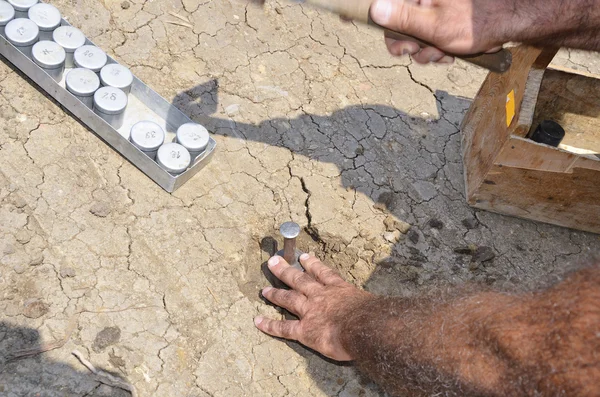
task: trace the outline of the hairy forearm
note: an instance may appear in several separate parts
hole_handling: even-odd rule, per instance
[[[447,395],[559,395],[562,389],[566,395],[599,395],[600,362],[600,267],[596,266],[576,274],[554,288],[536,294],[512,295],[488,291],[460,291],[451,296],[410,300],[394,298],[375,297],[365,302],[348,317],[342,341],[344,346],[356,360],[357,365],[392,394],[429,395],[440,393]]]
[[[498,21],[504,27],[498,31],[503,34],[502,41],[516,41],[533,44],[555,47],[561,46],[594,50],[600,50],[600,39],[596,38],[600,30],[600,0],[532,0],[526,1],[518,0],[498,1],[498,5],[503,11],[500,15],[508,16],[508,22]]]

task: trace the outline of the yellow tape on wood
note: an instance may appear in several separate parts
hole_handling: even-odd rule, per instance
[[[508,128],[511,124],[515,115],[515,97],[514,90],[511,90],[509,94],[507,95],[506,106],[506,122]]]

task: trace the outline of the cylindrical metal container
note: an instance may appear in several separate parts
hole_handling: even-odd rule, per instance
[[[28,15],[29,19],[36,23],[38,25],[40,32],[40,41],[47,40],[52,40],[53,31],[60,26],[62,17],[60,11],[52,5],[43,3],[39,3],[29,8]]]
[[[108,86],[120,89],[127,94],[129,94],[131,90],[131,86],[133,82],[133,75],[129,69],[119,64],[114,63],[108,64],[101,69],[100,76],[101,84],[104,86]]]
[[[154,160],[158,150],[163,145],[165,138],[165,132],[159,125],[151,121],[140,121],[131,128],[130,140],[133,144],[147,155]]]
[[[100,82],[97,74],[87,69],[77,68],[68,72],[66,79],[66,87],[68,91],[74,95],[89,108],[93,108],[93,96],[100,86]]]
[[[168,172],[175,175],[181,174],[190,166],[191,160],[190,154],[186,148],[177,143],[168,143],[161,146],[158,150],[156,160],[159,165]]]
[[[206,128],[200,124],[192,123],[187,123],[180,126],[177,131],[176,136],[177,142],[186,148],[189,152],[193,161],[199,155],[207,148],[209,141],[209,134]]]
[[[32,58],[36,64],[52,77],[55,81],[60,82],[64,72],[65,66],[66,52],[60,45],[52,41],[40,41],[34,45],[32,49]]]
[[[39,29],[36,24],[28,19],[20,18],[11,20],[5,27],[5,35],[9,42],[11,43],[27,56],[31,58],[31,51],[34,44],[38,41],[39,33]]]
[[[66,53],[66,57],[65,68],[74,68],[74,52],[79,48],[85,45],[86,39],[85,35],[78,29],[71,26],[62,26],[54,30],[52,37],[54,41],[63,47]]]
[[[102,68],[106,65],[108,59],[106,53],[98,47],[91,45],[85,45],[75,50],[74,55],[74,63],[76,67],[88,69],[98,74]]]
[[[13,7],[15,11],[15,18],[28,18],[28,10],[33,6],[38,3],[38,0],[7,0]]]
[[[0,0],[0,35],[4,36],[5,25],[15,18],[15,11],[12,5],[4,0]]]
[[[127,95],[120,89],[112,87],[101,87],[94,95],[94,112],[102,118],[115,129],[118,129],[122,127],[124,120],[125,112],[128,102]]]

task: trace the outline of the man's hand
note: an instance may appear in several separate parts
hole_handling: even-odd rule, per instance
[[[503,20],[502,10],[504,2],[496,1],[470,0],[376,0],[371,7],[371,17],[376,23],[387,28],[419,38],[436,46],[421,48],[417,43],[410,41],[397,41],[386,37],[386,44],[393,55],[401,55],[410,54],[415,61],[422,64],[431,62],[450,63],[454,60],[445,53],[460,54],[471,54],[498,51],[504,42],[504,35],[501,29],[502,24],[509,21]]]
[[[600,50],[600,37],[597,33],[600,26],[600,0],[529,0],[525,1],[513,0],[375,0],[370,8],[371,18],[378,24],[389,29],[415,37],[432,44],[432,47],[421,48],[416,42],[385,39],[390,52],[394,55],[410,54],[417,63],[438,62],[451,63],[453,58],[445,54],[473,54],[497,51],[506,42],[520,42],[534,45],[558,48],[562,46],[590,50]]]
[[[255,325],[262,331],[270,335],[297,341],[313,349],[330,358],[340,361],[347,361],[355,359],[342,345],[340,336],[345,327],[345,322],[353,311],[366,301],[374,299],[373,295],[360,290],[343,280],[339,274],[326,266],[317,258],[304,253],[299,259],[306,272],[304,273],[292,267],[281,257],[275,256],[268,261],[269,270],[278,278],[291,288],[290,290],[276,289],[269,286],[262,291],[263,296],[271,302],[289,311],[297,316],[300,320],[275,320],[259,317],[255,318]]]
[[[533,293],[513,294],[497,292],[475,285],[465,286],[453,293],[430,294],[408,298],[379,297],[355,288],[313,256],[301,255],[305,273],[291,267],[280,256],[269,259],[270,272],[292,288],[288,290],[265,288],[262,293],[268,300],[296,314],[300,320],[278,321],[257,317],[254,322],[260,330],[271,335],[297,341],[338,361],[354,360],[355,365],[392,395],[428,396],[433,395],[458,396],[519,396],[523,395],[550,396],[600,396],[600,390],[600,337],[600,266],[596,265],[573,274],[554,287]]]

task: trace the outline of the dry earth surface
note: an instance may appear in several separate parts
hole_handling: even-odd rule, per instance
[[[259,299],[259,289],[268,284],[260,268],[275,248],[279,223],[292,219],[305,228],[299,243],[301,250],[318,252],[350,281],[373,292],[406,296],[441,286],[477,281],[505,289],[531,289],[559,279],[565,272],[587,262],[600,248],[599,236],[469,209],[465,202],[458,126],[486,73],[461,62],[450,67],[420,66],[387,55],[380,33],[292,3],[267,2],[264,10],[236,0],[209,1],[172,0],[136,1],[63,0],[53,1],[86,35],[189,116],[207,126],[219,144],[211,164],[174,194],[167,194],[4,61],[0,67],[0,396],[127,396],[128,392],[100,383],[70,352],[78,349],[91,363],[134,385],[139,396],[374,396],[383,394],[350,367],[335,365],[292,343],[272,339],[256,331],[251,320],[258,314],[281,315]],[[576,68],[597,71],[597,55],[564,50],[554,62]],[[40,355],[10,361],[18,350],[57,347],[65,338],[65,345]]]

